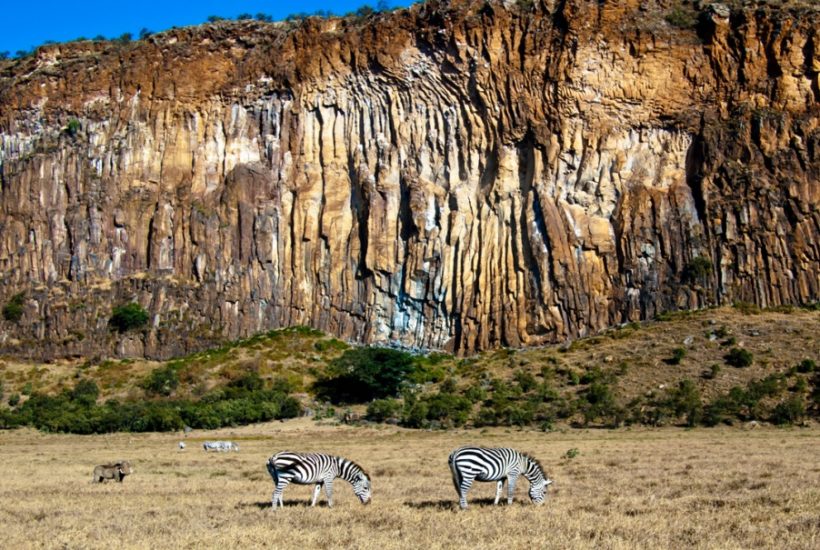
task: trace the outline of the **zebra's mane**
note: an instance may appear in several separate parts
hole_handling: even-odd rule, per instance
[[[539,470],[540,470],[542,475],[546,477],[546,471],[538,459],[525,452],[520,453],[527,459],[536,465]]]
[[[362,467],[357,463],[352,460],[346,458],[343,460],[346,460],[353,466],[363,473],[367,478],[368,480],[371,479],[369,473]]]

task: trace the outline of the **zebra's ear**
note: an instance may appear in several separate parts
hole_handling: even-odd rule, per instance
[[[553,483],[553,480],[548,479],[545,481],[545,485],[547,485],[547,486]]]

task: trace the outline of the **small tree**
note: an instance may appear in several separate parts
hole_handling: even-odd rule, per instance
[[[753,354],[745,349],[736,347],[731,349],[724,357],[727,364],[739,368],[749,367],[753,361]]]
[[[16,323],[19,322],[23,315],[24,311],[23,307],[25,299],[25,293],[18,293],[13,296],[2,309],[3,318],[8,321]]]
[[[240,21],[253,19],[253,16],[249,13],[241,13],[235,18]]]
[[[140,40],[143,40],[149,37],[154,33],[150,30],[146,28],[142,28],[139,32],[139,36]]]
[[[314,388],[318,395],[328,399],[334,403],[362,403],[377,398],[393,397],[399,392],[415,368],[413,357],[408,353],[387,348],[365,347],[347,350],[344,354],[331,362],[324,376],[317,381]]]
[[[10,54],[10,52],[8,51],[0,51],[0,60],[5,60],[9,58]]]
[[[219,22],[224,20],[224,18],[220,16],[214,15],[210,15],[206,18],[208,22],[213,23]]]
[[[116,40],[122,44],[125,44],[130,43],[133,37],[132,33],[128,32],[123,32]]]
[[[140,328],[147,324],[149,317],[147,311],[138,304],[133,302],[125,305],[114,307],[112,315],[109,321],[109,325],[121,333],[131,330]]]

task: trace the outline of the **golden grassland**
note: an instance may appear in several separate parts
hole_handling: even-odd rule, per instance
[[[510,430],[411,431],[389,426],[359,427],[332,426],[304,419],[189,434],[185,451],[176,449],[181,434],[46,435],[28,429],[0,433],[0,529],[4,548],[202,548],[206,547],[337,548],[813,548],[820,546],[820,428],[810,428],[577,430],[550,433]],[[515,447],[538,456],[555,483],[545,506],[530,505],[523,480],[514,505],[493,507],[494,483],[474,484],[468,511],[459,511],[446,460],[452,449],[465,443]],[[373,503],[362,507],[344,481],[337,484],[334,509],[307,506],[312,487],[292,485],[284,493],[285,509],[270,510],[272,483],[264,467],[267,456],[284,449],[321,451],[348,456],[370,471],[373,481]],[[122,483],[93,484],[90,477],[95,464],[129,458],[137,471]],[[204,439],[232,439],[242,446],[239,453],[205,453],[200,446]],[[576,458],[565,458],[569,449],[578,449]]]

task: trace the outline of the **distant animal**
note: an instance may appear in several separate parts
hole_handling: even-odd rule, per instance
[[[230,441],[207,441],[203,443],[203,448],[206,452],[211,451],[216,451],[223,452],[234,451],[238,452],[240,450],[239,445]]]
[[[178,444],[178,446],[180,450],[184,450],[186,446],[184,442],[180,441]]]
[[[134,471],[128,461],[121,461],[113,464],[98,465],[94,468],[93,475],[93,481],[99,483],[104,482],[110,479],[115,479],[119,482],[122,482],[125,476],[133,473]]]
[[[275,485],[275,489],[272,496],[272,509],[283,506],[282,494],[286,486],[291,482],[304,485],[315,484],[311,502],[311,506],[315,506],[322,486],[324,487],[329,508],[333,506],[333,485],[335,478],[339,477],[350,483],[355,494],[363,504],[369,504],[371,497],[371,481],[369,475],[357,464],[346,458],[324,454],[311,453],[281,452],[271,456],[266,465]]]
[[[532,502],[540,504],[544,501],[548,487],[553,481],[547,478],[539,462],[526,454],[510,448],[496,448],[462,447],[451,453],[448,461],[454,485],[459,497],[459,503],[462,510],[467,508],[467,494],[474,480],[481,481],[497,481],[495,504],[499,502],[505,479],[508,491],[507,503],[512,504],[517,480],[521,475],[530,482],[529,496]]]

